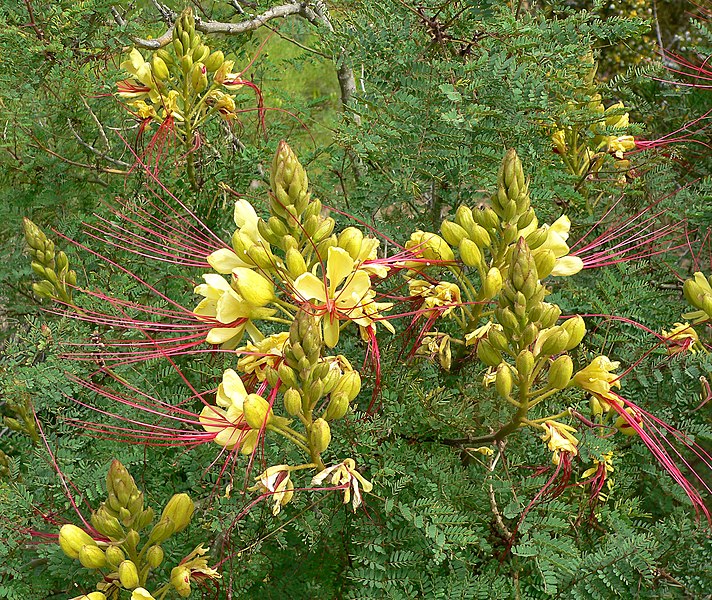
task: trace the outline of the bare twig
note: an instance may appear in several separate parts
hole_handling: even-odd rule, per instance
[[[81,145],[101,159],[121,167],[130,167],[130,164],[120,160],[112,158],[106,154],[106,151],[102,151],[96,148],[84,140],[74,127],[68,117],[67,122],[68,126],[75,138]]]
[[[495,523],[499,531],[505,538],[508,542],[512,539],[513,533],[509,530],[504,522],[498,507],[493,486],[490,480],[489,484],[488,482],[490,505],[495,519]],[[502,444],[500,444],[500,449],[491,462],[488,468],[490,472],[490,479],[502,452]]]

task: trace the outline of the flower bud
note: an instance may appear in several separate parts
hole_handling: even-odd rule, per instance
[[[249,394],[243,404],[243,412],[245,420],[252,429],[259,430],[268,423],[271,417],[271,409],[269,403],[263,398],[256,394]]]
[[[513,387],[513,379],[511,370],[508,364],[503,361],[497,368],[495,382],[495,387],[498,394],[504,398],[509,398]]]
[[[551,356],[559,354],[565,350],[568,344],[570,337],[568,332],[562,326],[554,326],[554,327],[544,330],[539,334],[534,350],[535,354],[539,354],[547,356]]]
[[[509,348],[509,342],[507,338],[503,332],[496,326],[494,326],[488,331],[486,339],[490,342],[495,349],[501,352],[506,352]]]
[[[537,249],[543,244],[547,241],[549,234],[548,227],[543,226],[536,229],[527,235],[525,239],[528,246],[532,251]]]
[[[174,528],[174,532],[179,532],[186,528],[190,522],[194,511],[194,504],[190,497],[185,493],[180,493],[173,496],[168,502],[163,510],[161,520],[168,518],[172,521]]]
[[[483,294],[486,299],[492,299],[501,291],[503,283],[501,272],[497,267],[492,267],[488,272],[483,282]]]
[[[344,393],[349,403],[353,401],[359,393],[361,388],[361,379],[358,371],[348,371],[341,376],[332,391],[332,394],[337,394]]]
[[[501,353],[493,347],[491,343],[486,339],[481,339],[477,346],[477,355],[480,360],[488,366],[497,367],[502,361]]]
[[[577,314],[575,317],[565,320],[561,326],[569,335],[569,339],[564,350],[570,350],[579,345],[586,333],[586,328],[585,323],[582,317]]]
[[[236,267],[232,272],[234,285],[244,300],[253,306],[259,307],[264,306],[275,299],[274,286],[273,282],[259,273],[252,269],[244,267]]]
[[[548,382],[550,387],[554,389],[564,389],[570,381],[573,373],[573,362],[570,356],[566,355],[563,355],[559,357],[550,365],[548,375]]]
[[[333,421],[341,418],[348,412],[349,404],[349,400],[345,393],[333,393],[331,394],[329,403],[324,413],[323,418],[327,421]]]
[[[216,71],[223,63],[224,59],[224,55],[222,51],[218,50],[211,53],[204,61],[207,71],[212,73]]]
[[[64,553],[71,558],[75,559],[79,558],[79,553],[83,546],[88,545],[97,545],[94,539],[82,529],[72,524],[64,524],[60,530],[59,535],[59,544]]]
[[[191,594],[190,581],[190,576],[191,572],[189,568],[180,565],[173,568],[171,572],[170,580],[171,584],[181,597],[187,597]]]
[[[103,504],[102,507],[91,515],[91,523],[96,530],[103,535],[115,540],[122,539],[125,534],[123,527],[117,518],[108,513]]]
[[[139,577],[136,564],[129,560],[125,560],[119,565],[118,572],[119,580],[122,586],[126,589],[131,590],[139,586]]]
[[[157,80],[166,80],[169,76],[169,71],[167,66],[164,60],[155,53],[152,59],[151,69],[153,74]]]
[[[150,568],[157,568],[163,561],[164,556],[164,552],[160,545],[152,545],[148,550],[146,556],[146,561]]]
[[[118,568],[118,565],[125,560],[125,556],[121,548],[115,545],[111,545],[106,549],[105,553],[108,564],[114,568]]]
[[[364,236],[360,230],[354,227],[347,227],[338,235],[338,246],[347,251],[351,257],[355,260],[359,257]]]
[[[460,241],[459,248],[460,255],[464,264],[471,267],[477,267],[481,265],[482,261],[482,254],[480,249],[473,241],[468,238],[465,238]]]
[[[331,432],[328,422],[322,418],[314,420],[309,431],[309,444],[311,450],[317,453],[323,452],[328,446],[331,440]]]
[[[289,388],[284,395],[284,405],[287,413],[292,416],[298,415],[302,410],[302,398],[300,392],[294,388]]]
[[[283,361],[277,368],[277,373],[281,381],[287,386],[291,388],[295,388],[298,387],[297,376],[294,370]]]
[[[93,545],[85,545],[80,549],[78,557],[81,564],[85,567],[91,569],[96,569],[103,568],[106,564],[106,557],[103,551],[94,543]]]
[[[589,399],[589,403],[591,414],[595,417],[600,417],[603,413],[608,411],[604,407],[599,398],[595,396],[591,396]]]
[[[307,267],[303,256],[298,250],[291,248],[286,252],[285,261],[288,274],[294,280],[307,271]]]
[[[530,350],[524,348],[519,354],[516,359],[516,365],[518,373],[523,377],[529,377],[533,370],[535,361],[534,356]]]
[[[468,232],[462,227],[456,223],[446,220],[441,223],[441,228],[442,237],[452,246],[456,247],[460,245],[461,241],[468,238]]]

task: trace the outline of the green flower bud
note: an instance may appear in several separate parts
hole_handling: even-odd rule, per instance
[[[111,545],[106,549],[105,553],[108,564],[114,568],[118,568],[118,565],[125,560],[125,556],[123,551],[119,547],[115,545]]]
[[[184,53],[184,49],[181,41],[176,29],[174,29],[174,33],[173,46],[177,57],[182,58]]]
[[[529,323],[522,332],[520,339],[520,347],[524,346],[528,346],[534,342],[538,335],[540,330],[535,323]]]
[[[162,564],[164,557],[164,552],[160,545],[152,545],[148,550],[146,556],[146,561],[150,568],[156,568]]]
[[[566,355],[563,355],[559,357],[549,366],[548,377],[549,386],[554,389],[564,389],[570,381],[573,373],[573,362],[570,356]]]
[[[166,80],[169,76],[169,70],[167,65],[163,59],[157,54],[154,54],[152,60],[151,66],[154,77],[158,80]]]
[[[200,62],[195,62],[191,71],[191,84],[194,90],[199,93],[206,89],[208,84],[207,75],[206,76],[207,71],[204,64]]]
[[[58,539],[60,547],[67,556],[74,559],[78,559],[81,548],[88,545],[97,545],[94,539],[82,529],[72,524],[64,524],[60,530]]]
[[[297,215],[301,215],[309,202],[308,183],[307,173],[289,146],[285,141],[281,141],[274,158],[270,175],[271,188],[279,204],[285,209],[289,206],[294,206]]]
[[[462,227],[456,223],[446,220],[441,223],[441,229],[442,237],[451,245],[457,247],[461,241],[468,238],[468,232]]]
[[[569,334],[569,338],[565,348],[567,351],[572,349],[579,345],[586,333],[586,328],[585,323],[582,317],[577,314],[575,317],[565,320],[561,327]]]
[[[309,443],[311,450],[319,454],[327,448],[331,440],[331,432],[328,422],[321,417],[313,422],[309,430]]]
[[[460,241],[459,248],[460,255],[464,264],[471,267],[479,267],[482,263],[482,254],[480,249],[473,241],[468,238],[465,238]]]
[[[131,560],[125,560],[119,565],[118,572],[119,580],[122,586],[126,589],[131,590],[139,586],[139,574],[136,566]]]
[[[347,413],[349,406],[349,400],[345,393],[333,393],[331,394],[329,403],[324,413],[323,418],[327,421],[333,421],[342,418]]]
[[[167,540],[175,531],[175,525],[171,518],[167,517],[162,517],[156,525],[152,528],[148,539],[149,543],[160,544]]]
[[[252,429],[259,430],[271,420],[271,409],[269,403],[263,398],[256,394],[249,394],[243,404],[243,412],[245,420]]]
[[[516,365],[518,373],[523,377],[527,378],[532,372],[534,368],[535,361],[533,353],[527,349],[523,349],[519,354],[516,359]]]
[[[93,527],[100,533],[114,540],[123,539],[125,532],[118,519],[110,514],[103,504],[98,511],[92,513],[91,520]]]
[[[498,394],[504,398],[509,398],[513,387],[513,379],[511,370],[508,364],[502,361],[497,368],[495,380],[495,387]]]
[[[489,331],[486,338],[492,345],[495,349],[501,352],[507,352],[509,348],[509,342],[505,334],[497,328],[493,327]]]
[[[332,395],[344,393],[347,398],[348,402],[353,401],[359,393],[361,388],[361,381],[360,374],[356,371],[346,371],[339,379],[332,391]]]
[[[538,248],[547,241],[549,233],[548,228],[544,227],[540,227],[527,235],[525,239],[528,246],[532,251]]]
[[[562,326],[554,326],[541,332],[537,339],[534,349],[534,353],[546,356],[552,356],[560,353],[566,350],[570,337],[568,332]]]
[[[502,361],[502,357],[500,352],[494,348],[492,344],[486,339],[479,340],[477,347],[477,356],[482,362],[488,366],[497,367]]]
[[[297,376],[295,371],[285,363],[281,362],[277,369],[277,373],[281,381],[287,386],[291,388],[295,388],[298,387]]]
[[[91,569],[98,569],[103,568],[106,564],[106,557],[103,551],[95,543],[91,545],[85,545],[80,548],[78,557],[81,564],[85,567]]]
[[[298,415],[302,410],[302,397],[299,391],[294,388],[289,388],[284,395],[284,405],[287,413],[292,416]]]
[[[184,75],[188,76],[187,75],[192,72],[193,66],[192,58],[189,54],[185,54],[181,59],[181,69]]]
[[[179,532],[186,528],[190,522],[194,511],[194,504],[190,497],[185,493],[180,493],[173,496],[168,502],[163,510],[161,520],[168,518],[172,521],[174,528],[174,532]]]
[[[224,59],[224,55],[222,51],[218,50],[211,53],[204,61],[207,70],[212,73],[216,71],[223,63]]]

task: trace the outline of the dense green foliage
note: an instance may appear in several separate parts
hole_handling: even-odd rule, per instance
[[[378,231],[389,255],[418,228],[434,231],[462,204],[486,203],[496,189],[498,167],[506,148],[516,148],[530,177],[531,201],[543,223],[567,214],[572,220],[571,241],[625,219],[657,201],[653,229],[687,219],[688,243],[659,255],[590,270],[548,283],[563,314],[616,315],[630,322],[587,316],[589,334],[572,355],[578,370],[600,353],[622,362],[624,396],[712,452],[712,414],[703,383],[712,381],[712,353],[672,354],[650,332],[669,331],[688,309],[681,283],[696,271],[712,274],[712,156],[709,123],[712,89],[671,84],[699,82],[672,57],[662,59],[649,49],[655,26],[673,55],[700,66],[712,53],[709,13],[679,23],[679,3],[665,2],[659,18],[584,2],[387,2],[360,0],[313,6],[332,26],[291,15],[240,35],[203,34],[209,45],[233,56],[236,71],[262,91],[265,129],[252,88],[238,92],[238,119],[207,124],[196,157],[198,190],[190,189],[183,152],[169,135],[160,152],[151,142],[157,126],[143,130],[115,93],[125,56],[136,38],[158,38],[168,28],[153,2],[64,1],[51,3],[27,0],[0,7],[3,64],[0,241],[5,260],[0,268],[1,417],[15,420],[0,432],[0,599],[79,598],[93,590],[97,577],[61,552],[55,538],[62,523],[79,523],[73,503],[87,516],[106,498],[104,477],[114,457],[128,468],[151,506],[162,507],[173,494],[188,492],[197,505],[192,524],[163,547],[173,565],[202,542],[223,579],[193,585],[193,598],[704,598],[712,585],[710,527],[637,436],[583,434],[568,487],[551,494],[552,455],[537,436],[514,432],[490,457],[457,440],[487,435],[509,419],[510,409],[481,381],[487,367],[474,359],[450,370],[407,356],[415,335],[407,315],[396,320],[398,336],[379,329],[381,379],[368,367],[361,369],[364,389],[329,446],[330,458],[354,457],[374,488],[356,513],[343,505],[340,492],[298,492],[277,516],[247,488],[264,466],[299,463],[299,452],[268,439],[248,471],[249,457],[223,454],[215,444],[178,447],[143,445],[90,431],[108,415],[161,422],[101,395],[90,385],[143,391],[171,405],[200,406],[193,390],[214,391],[225,369],[236,367],[233,353],[189,354],[122,366],[119,380],[98,361],[67,360],[65,354],[144,336],[84,322],[58,304],[34,297],[21,217],[31,217],[67,255],[82,288],[164,309],[173,301],[192,310],[203,270],[149,260],[90,236],[82,223],[98,224],[120,205],[153,210],[153,194],[166,199],[169,190],[223,239],[233,235],[232,204],[240,196],[267,212],[269,165],[280,139],[287,139],[309,172],[311,187],[341,226],[359,222]],[[568,172],[550,139],[560,124],[589,124],[599,118],[584,106],[598,92],[606,108],[621,100],[630,112],[634,138],[653,141],[679,129],[681,141],[625,154],[631,168],[621,170],[610,153],[583,179]],[[193,3],[203,21],[242,22],[272,6],[261,0],[255,4],[233,2]],[[606,452],[614,452],[612,486],[593,499],[584,472]],[[712,487],[710,461],[680,444],[683,459]],[[355,335],[344,342],[355,368],[366,363],[366,346]],[[108,310],[101,297],[77,291],[75,299],[83,312]],[[353,69],[355,92],[344,99],[336,70],[345,64]],[[588,398],[579,389],[562,392],[567,406],[586,407]],[[141,317],[133,307],[110,305],[115,316]],[[407,296],[407,285],[395,277],[389,293]],[[157,178],[136,159],[158,159]],[[562,409],[560,397],[541,406],[554,414]],[[709,350],[710,326],[695,328]],[[592,84],[590,53],[602,62]],[[367,410],[377,384],[376,410]]]

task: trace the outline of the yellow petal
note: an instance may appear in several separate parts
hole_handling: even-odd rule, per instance
[[[235,268],[232,272],[235,279],[235,284],[240,295],[250,304],[254,306],[263,306],[274,300],[275,296],[273,282],[254,270],[247,268]]]
[[[236,337],[235,346],[240,342],[244,328],[244,324],[237,327],[223,328],[212,328],[208,333],[206,340],[207,343],[216,345],[223,344]]]
[[[323,322],[324,342],[330,348],[334,348],[338,343],[340,330],[339,325],[339,319],[333,315],[326,315]]]
[[[235,252],[227,248],[223,248],[214,252],[207,257],[207,260],[213,269],[222,274],[230,274],[234,269],[248,266],[248,264],[239,258]]]
[[[575,274],[582,270],[584,265],[582,260],[578,257],[574,256],[563,256],[565,257],[558,258],[550,275],[557,276],[570,276]]]
[[[294,288],[304,300],[309,300],[314,299],[322,302],[326,302],[326,291],[324,282],[311,273],[303,273],[294,281]]]
[[[231,323],[238,319],[249,317],[249,305],[233,291],[231,290],[222,295],[220,299],[217,303],[217,310],[216,319],[222,323]]]
[[[353,271],[354,265],[354,261],[346,250],[338,247],[330,247],[328,250],[328,256],[326,268],[329,285],[329,296],[333,297],[336,289]]]
[[[216,400],[219,405],[226,408],[232,405],[242,410],[243,401],[247,395],[244,385],[239,375],[232,369],[228,369],[223,373],[222,383],[219,385]]]

